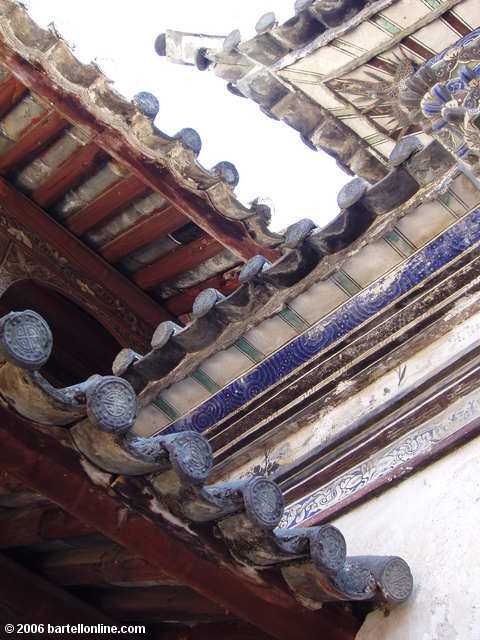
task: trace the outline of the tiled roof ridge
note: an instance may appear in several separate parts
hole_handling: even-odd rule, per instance
[[[282,240],[282,235],[269,231],[255,204],[249,209],[235,197],[233,190],[238,180],[238,175],[234,166],[226,162],[220,162],[210,171],[197,162],[199,136],[191,129],[184,129],[175,137],[170,137],[155,126],[152,121],[151,104],[142,104],[142,97],[156,98],[143,93],[138,94],[139,100],[130,101],[118,93],[109,80],[94,63],[84,64],[77,59],[68,45],[53,29],[46,30],[38,26],[18,0],[0,0],[0,38],[19,56],[31,64],[42,68],[51,80],[63,88],[66,94],[75,98],[99,123],[121,134],[136,151],[153,162],[169,170],[181,187],[198,195],[204,194],[215,209],[228,219],[242,221],[251,229],[259,243],[268,246],[278,245]],[[195,134],[195,145],[188,138],[190,134]]]
[[[313,150],[321,149],[336,158],[338,164],[344,170],[372,181],[380,179],[385,173],[385,160],[366,144],[359,135],[297,88],[292,89],[287,80],[276,73],[284,58],[312,47],[317,48],[352,29],[373,13],[392,4],[396,0],[342,0],[335,2],[328,0],[298,0],[295,4],[295,15],[279,26],[273,11],[261,16],[256,25],[256,35],[243,41],[239,30],[232,31],[225,39],[168,31],[157,38],[156,45],[157,53],[186,64],[194,64],[202,71],[211,66],[217,75],[228,82],[227,88],[236,95],[250,98],[259,104],[260,110],[269,117],[282,120],[299,131],[302,141]],[[189,41],[185,51],[181,41],[184,35],[188,41],[197,38],[196,50]],[[302,111],[301,116],[295,115],[295,111]]]

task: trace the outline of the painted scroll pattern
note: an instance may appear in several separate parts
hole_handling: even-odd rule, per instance
[[[367,488],[383,478],[387,478],[395,475],[395,470],[423,455],[430,453],[433,448],[444,441],[474,419],[480,417],[480,394],[476,391],[455,403],[446,411],[418,427],[403,438],[398,440],[381,452],[351,469],[311,494],[286,507],[283,518],[279,526],[286,528],[298,526],[303,522],[351,498],[360,491]]]

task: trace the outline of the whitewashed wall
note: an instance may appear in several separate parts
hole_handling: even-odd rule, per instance
[[[480,438],[477,438],[384,493],[337,519],[335,523],[346,536],[349,555],[364,554],[367,548],[373,553],[401,555],[409,563],[414,577],[414,591],[409,601],[392,610],[387,617],[380,610],[369,614],[355,640],[480,640]]]

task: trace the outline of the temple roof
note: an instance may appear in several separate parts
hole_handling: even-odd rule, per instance
[[[255,37],[243,41],[238,30],[213,42],[194,35],[169,30],[157,39],[157,51],[174,61],[197,65],[201,70],[211,67],[216,74],[227,81],[232,93],[250,98],[257,103],[265,114],[283,121],[297,130],[307,145],[333,155],[344,168],[371,181],[379,178],[397,139],[406,132],[413,133],[419,129],[397,99],[403,82],[420,65],[480,25],[476,0],[398,0],[352,1],[308,0],[295,3],[295,16],[279,25],[273,12],[258,19]],[[422,141],[427,142],[429,137],[422,133]]]

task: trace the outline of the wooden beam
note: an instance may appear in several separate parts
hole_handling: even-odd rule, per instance
[[[56,540],[65,540],[85,536],[96,532],[95,528],[80,521],[55,505],[38,507],[37,505],[0,514],[0,549],[7,549],[28,546]]]
[[[27,87],[14,76],[10,76],[7,80],[0,85],[0,118],[3,118],[23,97],[28,91]]]
[[[71,266],[95,281],[99,282],[115,296],[124,301],[137,315],[154,328],[162,321],[171,317],[162,308],[137,288],[130,281],[83,244],[32,202],[25,196],[17,191],[4,179],[0,177],[0,208],[14,219],[18,219],[43,240],[51,244],[58,252],[69,260]],[[25,251],[25,245],[20,242],[21,246]]]
[[[103,258],[112,263],[117,261],[152,242],[154,239],[162,237],[178,229],[188,223],[189,219],[179,212],[172,206],[169,206],[157,212],[149,214],[137,222],[131,227],[101,247],[100,252]]]
[[[161,632],[155,636],[155,640],[239,640],[271,640],[271,636],[265,634],[254,627],[235,622],[220,622],[218,623],[209,623],[196,625],[192,627],[185,627],[175,630]]]
[[[105,544],[38,554],[31,558],[30,566],[53,583],[62,586],[99,585],[135,586],[141,583],[168,585],[178,585],[178,581],[174,580],[164,572],[150,564],[144,559],[115,544],[105,543]]]
[[[187,621],[216,620],[224,620],[230,618],[227,611],[187,587],[158,586],[148,587],[141,587],[99,588],[81,589],[81,596],[92,603],[107,614],[118,620],[129,621],[136,621],[159,622],[164,620]]]
[[[37,204],[43,208],[47,208],[55,202],[62,198],[68,191],[74,188],[95,170],[96,166],[108,157],[106,153],[97,146],[95,142],[91,142],[77,148],[38,188],[33,191],[32,198]]]
[[[103,613],[61,589],[52,585],[42,578],[27,570],[5,556],[0,555],[0,571],[2,578],[0,582],[0,600],[2,605],[24,616],[24,622],[34,623],[67,624],[75,623],[112,625],[112,620]]]
[[[215,210],[209,201],[207,194],[199,196],[179,186],[172,175],[165,175],[164,167],[150,158],[142,155],[128,140],[122,133],[102,123],[85,108],[79,97],[68,93],[58,84],[51,82],[46,71],[17,54],[0,36],[4,46],[0,48],[0,61],[28,87],[38,95],[55,105],[56,109],[68,119],[90,129],[97,145],[127,168],[154,191],[160,194],[184,214],[224,246],[246,261],[257,254],[262,254],[271,261],[276,260],[280,254],[278,250],[260,245],[250,235],[246,227],[241,221],[229,219]]]
[[[107,489],[92,483],[86,475],[77,453],[59,442],[45,432],[35,429],[30,422],[17,416],[0,406],[0,466],[31,488],[43,494],[76,517],[134,553],[139,555],[181,583],[192,588],[232,614],[260,628],[279,640],[300,640],[323,636],[332,640],[353,640],[359,625],[346,614],[334,617],[327,611],[315,612],[305,609],[285,590],[274,584],[257,583],[226,564],[220,565],[196,554],[187,544],[171,535],[162,527],[131,509],[127,511],[124,502]]]
[[[177,247],[165,255],[159,258],[150,265],[141,269],[133,274],[132,278],[135,283],[143,289],[149,289],[168,281],[180,274],[194,268],[206,260],[215,256],[222,252],[225,248],[216,240],[208,236],[202,236],[187,244]]]
[[[76,235],[81,236],[90,229],[114,215],[114,214],[137,198],[144,194],[148,189],[145,184],[132,174],[116,182],[83,208],[65,220],[65,226]]]
[[[16,143],[0,156],[0,174],[4,176],[26,165],[44,149],[55,141],[69,125],[68,121],[63,118],[55,111],[45,113],[35,125],[30,127],[16,142]]]
[[[191,312],[194,301],[198,294],[206,288],[215,288],[223,294],[228,296],[235,291],[240,285],[237,275],[230,277],[225,277],[225,273],[220,275],[210,278],[193,287],[187,289],[180,294],[174,296],[164,301],[164,307],[173,315],[178,316]]]

